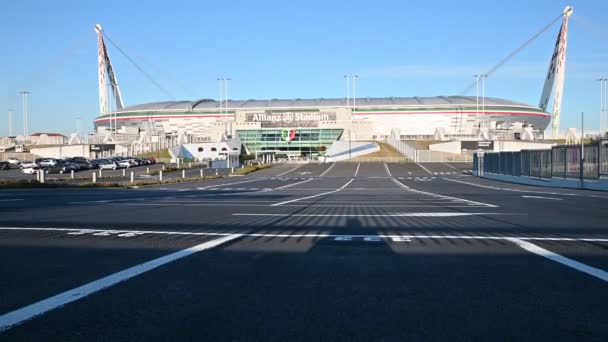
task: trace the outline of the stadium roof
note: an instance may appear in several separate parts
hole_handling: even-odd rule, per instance
[[[438,96],[434,97],[416,97],[356,98],[356,107],[379,106],[432,106],[475,105],[477,101],[475,96]],[[346,98],[319,98],[315,99],[281,99],[259,100],[228,100],[228,109],[263,108],[290,108],[297,107],[301,108],[322,107],[346,107]],[[120,112],[149,110],[154,111],[173,111],[182,110],[187,111],[200,110],[219,109],[220,105],[218,101],[210,99],[203,99],[196,101],[173,101],[148,103],[130,106],[123,108]],[[504,105],[530,107],[532,106],[514,101],[496,98],[485,97],[485,105]],[[481,106],[481,96],[479,102]],[[352,107],[352,99],[350,101]]]

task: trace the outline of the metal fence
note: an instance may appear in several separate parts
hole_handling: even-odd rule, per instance
[[[481,164],[483,172],[516,176],[523,176],[541,178],[573,178],[598,179],[602,177],[608,177],[608,140],[603,140],[591,144],[581,145],[558,145],[549,150],[523,150],[519,152],[508,152],[486,153],[480,155],[474,154],[474,171],[478,169]],[[581,155],[585,158],[581,161]]]

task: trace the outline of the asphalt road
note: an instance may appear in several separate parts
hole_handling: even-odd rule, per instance
[[[391,164],[341,163],[337,164],[283,164],[247,176],[135,189],[25,190],[1,190],[0,195],[0,332],[1,341],[156,341],[179,340],[250,341],[370,341],[476,341],[499,340],[605,341],[608,335],[607,305],[608,301],[608,193],[535,187],[491,181],[470,176],[468,164]]]

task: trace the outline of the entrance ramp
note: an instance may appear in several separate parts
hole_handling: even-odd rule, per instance
[[[361,156],[380,151],[380,147],[377,143],[373,142],[357,142],[341,141],[337,141],[332,144],[332,146],[328,149],[326,154],[328,157],[327,161],[332,161],[334,162],[341,161]]]

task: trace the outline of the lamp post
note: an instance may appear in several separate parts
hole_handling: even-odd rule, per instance
[[[600,82],[600,134],[600,138],[604,136],[604,132],[606,129],[606,120],[607,102],[606,93],[608,85],[607,83],[608,77],[603,77],[596,80]]]
[[[349,75],[344,75],[344,77],[346,81],[346,107],[348,108],[350,104],[349,100],[350,92],[350,88],[349,90],[350,84]]]
[[[482,127],[485,126],[486,117],[485,116],[485,80],[488,76],[487,74],[484,74],[480,75],[482,82]]]
[[[480,119],[479,118],[479,81],[480,75],[476,74],[472,76],[475,77],[476,81],[476,120]]]
[[[28,95],[31,93],[27,91],[21,91],[20,93],[22,96],[22,100],[23,120],[23,130],[24,138],[27,138],[28,134],[28,122],[29,118],[28,117],[29,113],[28,112]]]
[[[353,109],[356,109],[356,81],[359,76],[355,74],[351,76],[353,81]]]
[[[13,115],[13,111],[14,110],[10,109],[8,111],[8,133],[9,137],[13,136],[12,123]]]

